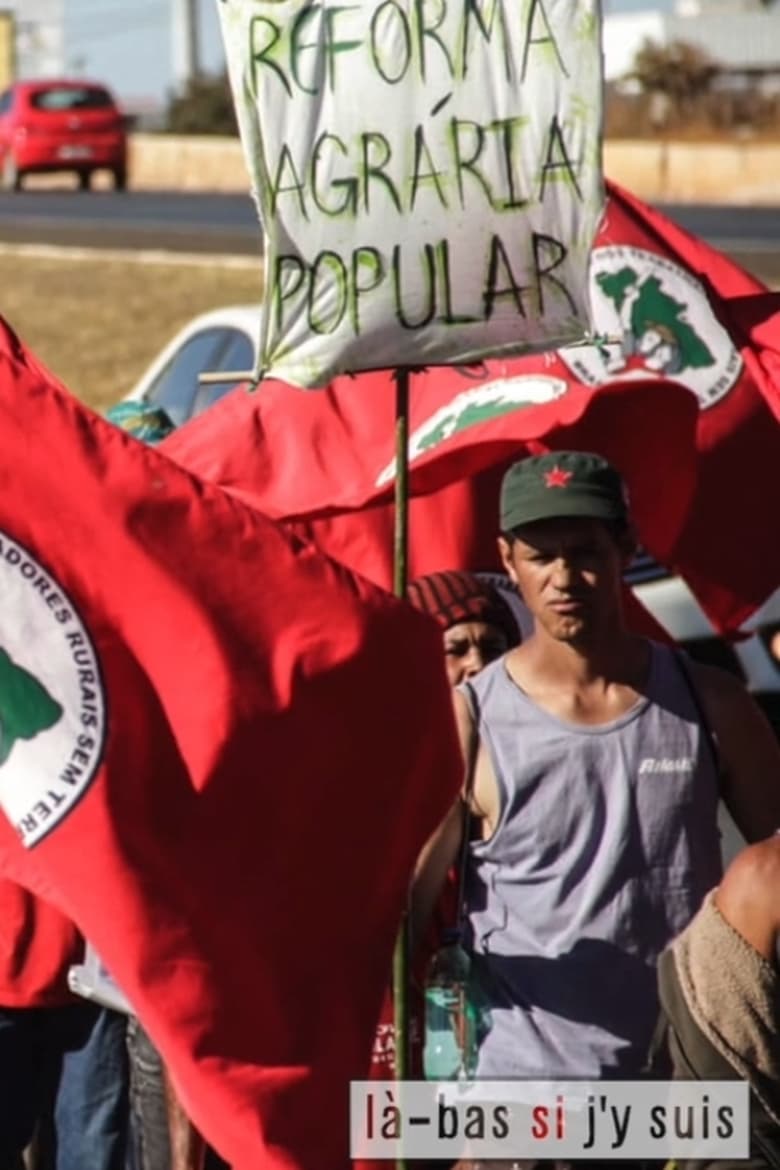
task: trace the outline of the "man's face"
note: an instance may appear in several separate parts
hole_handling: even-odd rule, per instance
[[[443,635],[446,668],[449,681],[453,687],[477,674],[485,666],[506,651],[508,647],[506,635],[501,629],[488,623],[480,621],[463,621],[448,628]]]
[[[516,585],[538,626],[556,640],[574,644],[590,641],[594,635],[614,624],[614,615],[619,612],[622,570],[630,555],[630,548],[621,549],[607,526],[600,521],[587,518],[561,518],[536,522],[516,530],[514,539],[499,538],[499,549],[506,571]]]

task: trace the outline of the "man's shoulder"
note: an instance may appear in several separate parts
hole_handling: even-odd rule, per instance
[[[457,684],[455,689],[456,703],[456,709],[460,707],[467,710],[473,722],[478,722],[485,702],[491,694],[495,693],[496,687],[501,687],[503,677],[506,673],[506,660],[509,654],[502,654],[501,658],[497,658],[484,667],[473,677]]]
[[[699,710],[699,715],[710,729],[721,748],[726,741],[739,742],[741,752],[752,737],[763,738],[769,726],[757,702],[740,679],[724,669],[685,658],[683,666]]]
[[[699,662],[684,656],[684,668],[701,699],[706,702],[753,705],[753,701],[743,682],[733,674],[723,668]]]
[[[484,689],[491,684],[506,671],[506,663],[509,656],[513,651],[501,655],[480,670],[478,674],[460,684],[458,690]]]

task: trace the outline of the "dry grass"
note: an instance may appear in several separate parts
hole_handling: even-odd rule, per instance
[[[41,255],[26,247],[0,246],[0,312],[33,351],[72,392],[99,410],[120,399],[177,329],[198,312],[229,304],[258,302],[261,294],[262,275],[259,263],[238,267],[227,265],[216,256],[198,263],[154,262],[140,258],[63,251]],[[764,275],[775,288],[780,282]]]
[[[101,409],[122,397],[171,335],[196,313],[226,304],[258,302],[262,279],[259,267],[226,267],[217,257],[200,264],[147,262],[96,255],[81,259],[78,253],[60,256],[31,254],[27,249],[1,248],[0,253],[0,312],[35,353],[70,390],[92,406]]]

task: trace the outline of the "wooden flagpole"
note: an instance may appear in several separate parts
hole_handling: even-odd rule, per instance
[[[411,371],[407,366],[396,369],[395,456],[396,468],[394,506],[394,594],[400,598],[405,598],[408,584],[409,476],[408,442],[409,436],[409,398]],[[405,912],[396,941],[393,964],[394,1027],[395,1039],[395,1081],[409,1080],[410,1075],[410,1030],[409,1026],[410,956],[409,921]],[[400,1154],[396,1160],[396,1170],[406,1170],[406,1159]]]

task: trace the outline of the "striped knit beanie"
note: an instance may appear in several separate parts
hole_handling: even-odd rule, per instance
[[[407,598],[414,607],[434,618],[443,630],[464,621],[479,621],[488,623],[500,629],[505,633],[509,645],[516,645],[520,639],[519,629],[509,608],[492,586],[467,571],[448,570],[434,573],[416,578],[408,585]]]

